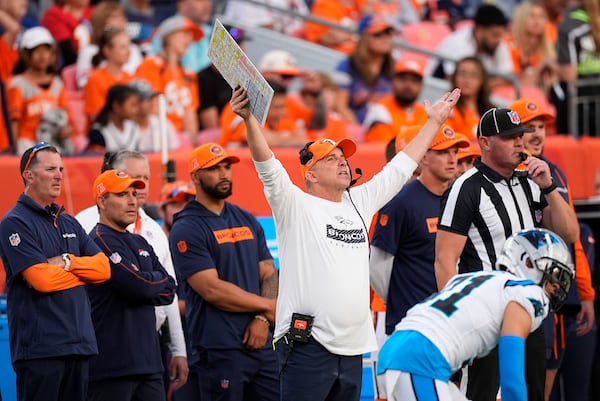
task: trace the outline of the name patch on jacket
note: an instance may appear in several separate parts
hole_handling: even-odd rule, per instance
[[[213,233],[218,244],[231,243],[249,240],[253,240],[254,236],[252,232],[249,227],[235,227],[237,228],[232,228],[213,231]]]
[[[430,217],[432,218],[427,218],[426,221],[428,232],[429,233],[437,233],[437,229],[438,225],[439,217]]]

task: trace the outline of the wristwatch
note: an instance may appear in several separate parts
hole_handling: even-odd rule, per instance
[[[62,253],[62,258],[65,264],[64,269],[64,270],[68,272],[70,271],[71,259],[69,254],[68,253],[64,253],[63,255]]]

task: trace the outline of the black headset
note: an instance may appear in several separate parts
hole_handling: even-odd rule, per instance
[[[309,141],[311,142],[307,142],[299,152],[299,158],[300,162],[302,165],[306,165],[313,157],[313,152],[309,151],[309,147],[315,142],[313,141]]]
[[[313,152],[310,151],[309,148],[315,141],[310,141],[305,144],[299,152],[299,160],[302,165],[306,165],[309,161],[313,159]],[[350,181],[349,188],[356,184],[356,183],[362,176],[362,171],[359,167],[355,169],[355,173],[359,175],[357,178],[353,178],[352,169],[347,159],[346,161],[349,167]]]

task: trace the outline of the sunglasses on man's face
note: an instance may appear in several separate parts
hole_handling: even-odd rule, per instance
[[[284,80],[291,80],[297,77],[295,76],[297,75],[287,74],[280,74],[281,79]]]
[[[23,171],[27,171],[32,161],[35,157],[37,153],[38,152],[44,149],[48,149],[53,145],[43,142],[40,143],[36,144],[32,149],[27,162]]]
[[[374,37],[379,38],[393,35],[395,31],[393,28],[388,28],[384,30],[373,34],[371,35]]]

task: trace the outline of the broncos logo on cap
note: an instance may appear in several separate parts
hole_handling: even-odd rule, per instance
[[[328,138],[325,138],[320,141],[321,144],[326,143],[328,143],[332,145],[335,145],[335,141],[332,140]]]
[[[216,145],[211,146],[210,151],[213,155],[218,156],[222,155],[223,153],[223,149],[220,145]]]
[[[100,195],[105,193],[106,192],[106,188],[104,184],[102,182],[98,184],[97,189],[97,193],[100,194]]]
[[[447,127],[444,127],[442,132],[444,136],[450,139],[451,139],[455,136],[455,132],[454,131],[450,126],[445,126]]]

